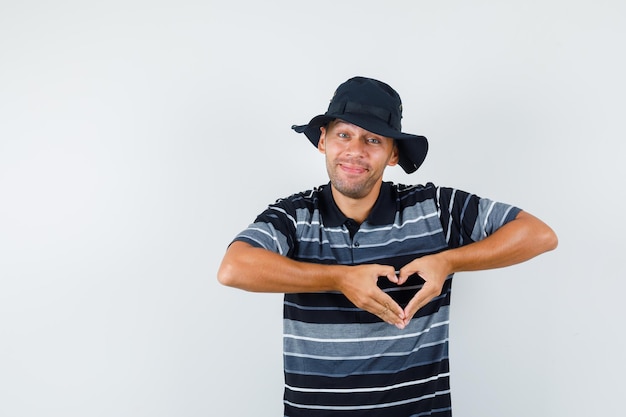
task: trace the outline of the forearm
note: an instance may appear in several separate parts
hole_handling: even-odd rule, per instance
[[[508,223],[486,238],[459,248],[451,249],[436,254],[418,258],[401,268],[399,276],[399,284],[404,283],[414,272],[424,279],[425,283],[405,308],[406,315],[403,322],[407,323],[417,311],[441,293],[446,278],[451,274],[457,272],[483,270],[504,267],[525,261],[544,252],[554,249],[558,244],[556,234],[545,223],[528,213],[520,212],[513,221]]]
[[[296,261],[264,249],[253,247],[243,242],[234,242],[228,249],[218,272],[218,280],[224,285],[255,292],[271,292],[282,293],[327,291],[337,289],[337,282],[345,267],[338,265],[323,265]]]
[[[556,235],[551,228],[537,218],[526,212],[520,212],[514,220],[508,223],[484,240],[465,246],[440,253],[448,264],[451,272],[472,271],[505,267],[526,261],[540,254],[556,248],[558,241]]]
[[[391,282],[398,283],[394,268],[388,265],[368,264],[354,266],[338,265],[325,265],[296,261],[264,249],[256,248],[244,242],[234,242],[228,249],[218,272],[218,280],[225,285],[253,292],[297,293],[304,292],[340,291],[356,306],[378,316],[383,320],[404,329],[405,315],[403,309],[387,294],[377,286],[378,278],[387,277]]]

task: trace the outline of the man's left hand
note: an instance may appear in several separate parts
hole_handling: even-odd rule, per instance
[[[400,269],[398,285],[403,285],[412,274],[417,274],[425,281],[422,287],[405,307],[405,312],[404,325],[406,326],[417,311],[428,303],[434,298],[440,295],[447,276],[452,272],[449,264],[444,257],[439,254],[425,256],[414,260]]]

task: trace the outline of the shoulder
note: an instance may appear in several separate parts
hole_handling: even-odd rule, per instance
[[[311,189],[295,193],[285,197],[279,198],[272,203],[268,205],[267,210],[274,212],[282,212],[294,217],[298,217],[307,216],[317,210],[321,204],[319,200],[323,200],[323,195],[326,185],[311,188]]]
[[[282,197],[277,199],[274,203],[269,205],[272,206],[289,205],[299,207],[307,207],[311,205],[317,205],[321,194],[326,186],[325,184],[321,186],[315,187],[310,189],[292,194],[286,197]]]
[[[410,185],[402,184],[391,184],[392,190],[399,202],[405,205],[409,204],[413,204],[437,198],[440,188],[429,182],[423,185],[421,184]]]

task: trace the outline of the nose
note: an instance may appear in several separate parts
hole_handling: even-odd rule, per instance
[[[351,156],[360,156],[364,154],[365,152],[365,146],[363,141],[359,138],[354,138],[347,143],[346,148],[346,155]]]

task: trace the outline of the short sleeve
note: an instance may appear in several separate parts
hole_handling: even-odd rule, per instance
[[[439,209],[439,215],[449,247],[459,247],[485,238],[493,233],[501,227],[515,218],[521,209],[512,205],[487,199],[464,191],[452,188],[440,187],[437,193],[437,202]]]
[[[296,226],[296,221],[293,213],[290,213],[289,206],[283,200],[271,205],[262,213],[256,218],[254,222],[236,236],[234,241],[243,241],[255,247],[263,248],[270,251],[286,256],[290,256],[293,252],[295,240]]]

